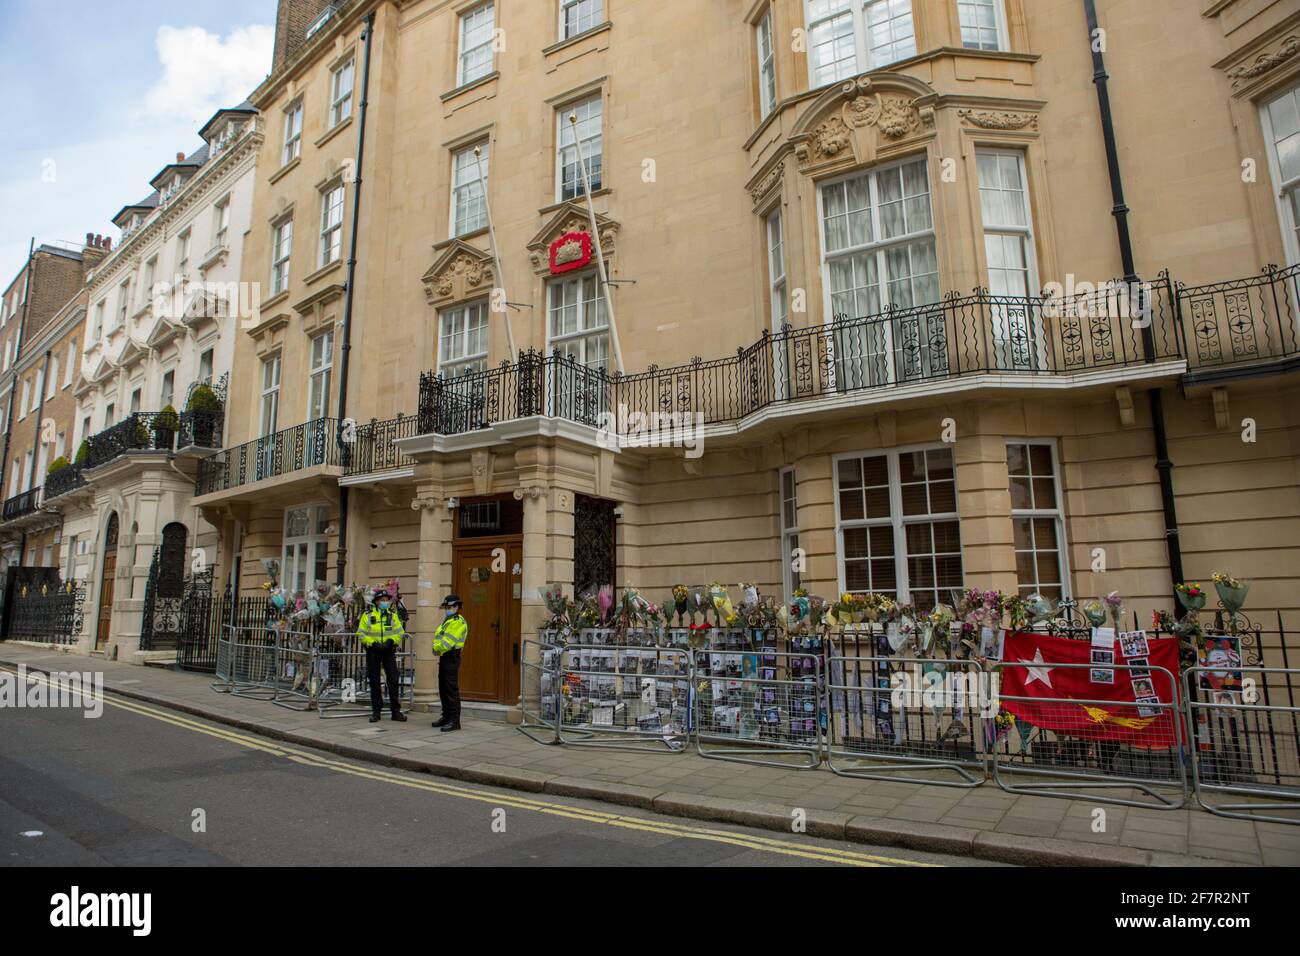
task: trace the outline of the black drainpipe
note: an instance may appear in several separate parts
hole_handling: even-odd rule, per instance
[[[1118,151],[1108,88],[1108,75],[1099,42],[1099,28],[1095,0],[1083,0],[1088,27],[1088,37],[1093,63],[1093,81],[1096,87],[1113,199],[1113,214],[1115,218],[1125,280],[1131,288],[1140,281],[1137,275],[1128,218],[1129,208],[1125,201]],[[1169,456],[1166,427],[1161,390],[1157,387],[1147,391],[1153,426],[1157,470],[1159,475],[1169,567],[1174,586],[1184,581],[1177,512],[1172,479],[1173,464]],[[1153,329],[1149,320],[1141,329],[1145,362],[1150,364],[1157,360]],[[1181,608],[1174,590],[1174,608]]]
[[[359,126],[353,188],[354,192],[341,347],[337,425],[337,438],[340,448],[340,462],[346,468],[351,462],[352,445],[344,441],[342,425],[346,417],[351,333],[357,258],[357,253],[367,112],[375,11],[366,14],[363,37],[365,45],[362,89],[358,117]],[[340,508],[336,565],[336,582],[340,587],[345,584],[348,542],[349,488],[345,485],[340,485]]]

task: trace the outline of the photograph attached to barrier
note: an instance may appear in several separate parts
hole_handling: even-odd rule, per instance
[[[690,663],[687,651],[670,648],[603,644],[592,646],[571,646],[556,650],[559,663],[557,671],[539,669],[541,715],[543,722],[553,706],[557,709],[557,736],[561,743],[626,748],[664,747],[676,751],[682,750],[689,725]]]

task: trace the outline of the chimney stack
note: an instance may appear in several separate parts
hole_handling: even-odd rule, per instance
[[[179,164],[185,162],[186,154],[183,152],[177,152],[176,157],[176,162]]]

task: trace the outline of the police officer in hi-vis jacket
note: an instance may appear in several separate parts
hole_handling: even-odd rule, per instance
[[[392,606],[391,593],[382,589],[375,592],[373,607],[363,614],[357,626],[357,632],[366,650],[366,660],[372,707],[371,723],[380,721],[383,704],[383,696],[380,680],[381,665],[388,687],[392,720],[400,722],[408,721],[401,709],[401,689],[397,656],[405,636],[402,620]]]
[[[442,708],[442,717],[432,725],[445,733],[460,730],[461,704],[459,686],[459,672],[462,652],[468,635],[468,623],[461,613],[462,602],[458,595],[453,594],[446,597],[441,607],[448,613],[433,638],[433,650],[439,660],[439,692]]]

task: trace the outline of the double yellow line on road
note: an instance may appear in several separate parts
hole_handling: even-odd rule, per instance
[[[664,820],[640,818],[509,794],[488,793],[469,787],[413,777],[402,773],[352,764],[217,725],[210,725],[180,714],[125,698],[111,697],[106,693],[103,700],[106,705],[181,728],[304,765],[362,778],[456,798],[490,804],[495,808],[511,808],[590,823],[678,838],[699,840],[784,856],[859,867],[901,866],[926,867],[938,865],[816,845],[803,845],[791,839],[778,839]],[[43,674],[27,671],[27,678],[53,687],[56,683]]]

